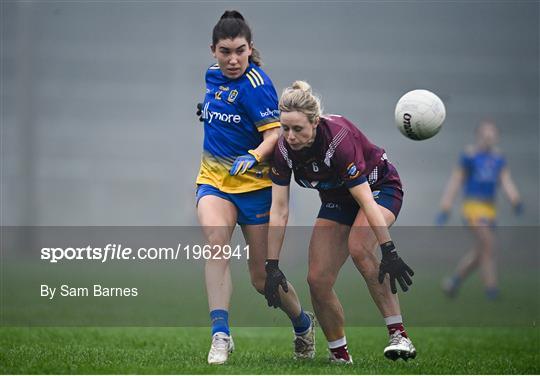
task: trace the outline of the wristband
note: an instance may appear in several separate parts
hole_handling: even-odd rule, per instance
[[[393,241],[389,241],[380,245],[380,248],[383,255],[387,255],[391,253],[396,253],[395,249],[396,249],[395,245],[394,245]]]
[[[257,153],[253,150],[248,150],[248,153],[252,155],[256,160],[259,164],[260,163],[262,158],[260,154]]]

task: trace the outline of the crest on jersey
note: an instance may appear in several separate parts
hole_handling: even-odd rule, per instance
[[[347,168],[347,172],[349,179],[354,179],[359,176],[360,172],[357,168],[354,162],[350,164],[349,164]]]
[[[235,90],[230,91],[230,92],[227,99],[228,102],[233,103],[237,97],[238,93],[238,91],[234,89]]]

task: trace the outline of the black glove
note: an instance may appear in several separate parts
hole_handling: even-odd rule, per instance
[[[381,245],[382,259],[380,264],[378,280],[381,284],[384,282],[385,274],[389,274],[391,290],[393,294],[397,294],[396,279],[404,292],[408,290],[408,286],[412,285],[412,281],[411,278],[414,274],[413,270],[399,257],[392,241],[390,241]]]
[[[286,294],[288,291],[288,286],[286,277],[283,273],[279,268],[278,264],[279,260],[266,260],[265,271],[266,269],[266,279],[264,289],[264,294],[267,301],[269,307],[273,307],[276,308],[280,307],[281,303],[279,292],[279,287],[280,285]]]
[[[204,120],[202,115],[202,111],[203,103],[197,103],[196,107],[197,109],[196,114],[199,118],[199,121],[203,122]]]

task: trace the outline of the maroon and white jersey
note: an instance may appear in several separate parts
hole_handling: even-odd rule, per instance
[[[339,115],[326,115],[321,117],[316,136],[312,145],[297,151],[292,150],[281,135],[278,141],[274,151],[270,176],[273,183],[280,185],[289,185],[292,172],[297,183],[301,186],[308,188],[317,189],[323,202],[346,202],[352,199],[348,189],[367,181],[373,190],[381,186],[390,184],[401,190],[401,183],[396,170],[387,160],[385,150],[371,143],[367,138],[352,122]]]

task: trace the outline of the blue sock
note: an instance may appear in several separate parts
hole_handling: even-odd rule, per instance
[[[452,287],[453,289],[457,289],[460,286],[461,282],[461,278],[457,275],[453,275],[455,276],[451,277],[451,281]]]
[[[228,320],[228,311],[219,309],[210,312],[210,316],[212,324],[212,335],[218,332],[222,332],[230,336],[230,332]]]
[[[499,296],[499,291],[497,287],[489,287],[491,288],[486,288],[485,293],[488,300],[497,300]]]
[[[292,324],[294,328],[294,332],[297,334],[303,334],[307,332],[311,325],[311,320],[309,316],[302,310],[300,314],[297,318],[291,319]]]

